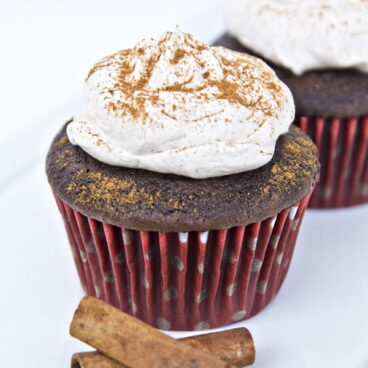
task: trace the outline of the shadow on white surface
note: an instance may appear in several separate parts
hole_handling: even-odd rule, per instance
[[[256,362],[253,367],[256,368],[265,368],[269,367],[276,368],[295,367],[300,368],[307,368],[303,361],[302,356],[299,351],[291,349],[274,342],[269,346],[263,346],[257,350]]]

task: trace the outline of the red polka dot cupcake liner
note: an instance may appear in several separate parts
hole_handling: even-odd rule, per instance
[[[368,116],[357,118],[344,119],[332,118],[312,118],[303,116],[296,119],[295,124],[311,137],[318,148],[321,165],[321,173],[320,180],[315,189],[310,201],[309,207],[314,208],[334,208],[345,207],[368,203]]]
[[[274,216],[263,221],[224,230],[211,230],[202,232],[170,233],[150,231],[140,231],[122,228],[87,217],[72,208],[56,196],[57,203],[63,218],[82,285],[88,294],[98,297],[128,313],[158,328],[168,330],[200,330],[218,327],[249,318],[261,311],[274,298],[281,286],[288,271],[301,222],[311,194],[308,194],[298,202]]]

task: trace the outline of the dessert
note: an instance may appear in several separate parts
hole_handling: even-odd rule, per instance
[[[368,5],[367,1],[353,0],[345,1],[339,0],[309,1],[301,2],[294,0],[285,1],[273,0],[252,1],[248,0],[231,0],[226,10],[227,32],[214,43],[241,52],[250,53],[264,59],[275,71],[278,76],[292,91],[296,106],[296,114],[295,123],[313,139],[317,146],[321,163],[321,179],[310,201],[310,206],[316,208],[334,208],[368,203],[368,55],[366,26],[368,17]]]
[[[310,139],[297,128],[290,125],[294,117],[294,104],[289,89],[278,80],[273,71],[259,59],[219,47],[210,47],[181,32],[167,32],[158,40],[143,40],[131,49],[121,51],[104,59],[93,67],[86,80],[86,102],[56,136],[50,148],[47,159],[47,175],[65,223],[81,280],[88,294],[97,296],[158,328],[180,330],[211,328],[248,318],[257,313],[270,302],[280,287],[286,275],[305,208],[318,177],[319,167],[316,148]]]

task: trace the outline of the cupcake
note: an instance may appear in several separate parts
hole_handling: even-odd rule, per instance
[[[277,75],[290,89],[295,99],[296,111],[295,124],[310,136],[317,146],[321,163],[321,179],[310,201],[310,206],[316,208],[335,208],[368,203],[368,45],[367,21],[368,17],[368,2],[359,0],[290,1],[272,0],[231,0],[226,11],[227,32],[214,43],[237,51],[250,53],[264,59],[275,71]]]
[[[63,126],[50,147],[46,165],[47,175],[65,224],[81,282],[87,293],[98,297],[158,328],[177,330],[198,330],[217,327],[251,317],[267,305],[278,291],[286,276],[305,209],[318,176],[319,166],[315,145],[300,129],[291,125],[294,117],[294,103],[290,91],[264,62],[257,58],[218,47],[210,47],[181,32],[167,32],[158,40],[148,39],[127,50],[120,51],[103,59],[92,68],[85,81],[85,102],[73,118]]]

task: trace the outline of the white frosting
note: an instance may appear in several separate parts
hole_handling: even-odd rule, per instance
[[[368,0],[230,0],[225,15],[228,30],[243,44],[266,58],[292,70],[295,74],[299,75],[308,70],[327,68],[354,68],[368,74]]]
[[[167,32],[158,40],[149,39],[141,41],[132,49],[121,51],[102,60],[90,72],[85,84],[86,90],[85,103],[67,128],[69,140],[97,159],[107,164],[135,168],[140,168],[163,173],[171,173],[196,178],[215,177],[255,169],[271,161],[278,136],[287,132],[294,116],[294,103],[289,89],[279,81],[272,70],[262,61],[249,55],[237,53],[221,47],[211,47],[194,40],[192,36],[179,32]]]

